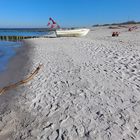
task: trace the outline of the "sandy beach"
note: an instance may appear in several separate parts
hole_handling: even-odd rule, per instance
[[[37,38],[25,40],[25,45],[27,47],[24,51],[19,53],[18,58],[14,59],[10,64],[9,70],[6,75],[9,77],[11,75],[16,78],[12,81],[6,80],[3,84],[14,82],[21,80],[40,64],[43,64],[43,66],[37,75],[30,81],[26,84],[15,89],[9,91],[5,94],[0,96],[0,140],[139,140],[140,138],[140,28],[129,33],[126,28],[114,29],[110,29],[107,27],[97,27],[92,29],[86,37],[46,38]],[[116,31],[120,32],[119,37],[111,37],[112,31]],[[21,65],[13,67],[16,63]],[[6,79],[4,74],[2,79]]]

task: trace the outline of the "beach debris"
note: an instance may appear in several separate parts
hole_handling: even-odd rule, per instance
[[[43,65],[42,64],[38,64],[40,65],[32,72],[31,73],[28,77],[27,75],[27,79],[26,77],[25,79],[13,84],[6,86],[2,88],[0,88],[0,95],[4,94],[6,91],[13,89],[28,82],[33,79],[36,74],[38,74],[39,71]]]
[[[118,25],[118,27],[124,28],[128,28],[128,26],[126,25]]]
[[[113,32],[112,34],[112,38],[113,37],[119,36],[120,33],[118,32]]]
[[[117,26],[110,26],[107,28],[112,29],[121,29]]]
[[[136,26],[132,26],[134,27],[130,27],[128,30],[128,31],[132,31],[138,29],[138,27]]]

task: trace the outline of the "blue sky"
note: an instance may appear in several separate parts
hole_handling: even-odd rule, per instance
[[[55,19],[60,25],[61,26],[90,26],[94,24],[99,24],[116,22],[120,22],[129,20],[133,20],[140,21],[140,0],[0,0],[0,27],[46,27],[47,21],[48,23],[48,18],[51,17]]]

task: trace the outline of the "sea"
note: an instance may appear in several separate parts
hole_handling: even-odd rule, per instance
[[[20,49],[23,45],[22,41],[12,41],[4,40],[0,40],[0,73],[6,71],[9,62],[16,54],[16,48]],[[48,33],[48,31],[44,29],[0,29],[0,36],[38,36],[47,35]]]

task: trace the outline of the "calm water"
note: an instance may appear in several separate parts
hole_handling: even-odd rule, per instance
[[[38,36],[45,35],[49,32],[44,32],[30,31],[19,31],[13,30],[15,31],[7,30],[0,30],[0,36]]]
[[[2,41],[0,41],[0,72],[5,71],[7,68],[8,63],[12,57],[16,55],[16,48],[18,48],[22,47],[22,43],[20,42],[3,41]],[[1,28],[0,32],[0,36],[40,36],[48,34],[46,33],[48,32],[43,32],[31,31],[27,31],[21,30],[23,31],[15,30],[2,30]]]

